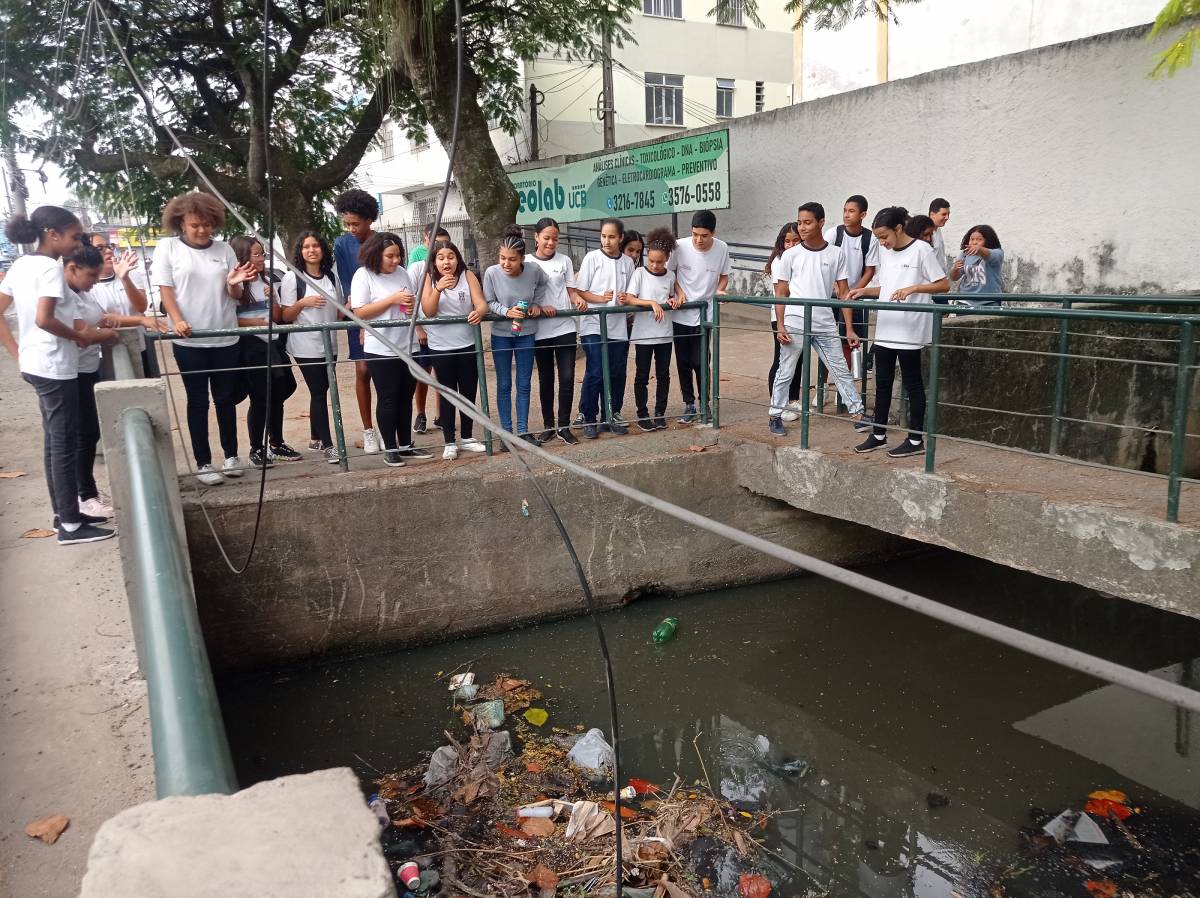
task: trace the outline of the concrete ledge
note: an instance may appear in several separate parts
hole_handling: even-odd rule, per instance
[[[92,845],[79,898],[261,898],[278,895],[293,898],[396,898],[392,878],[379,843],[379,824],[366,806],[354,774],[346,767],[266,781],[231,796],[216,795],[166,799],[132,807],[103,824]]]
[[[1142,516],[1135,511],[1105,504],[1107,482],[1136,475],[1059,465],[1057,481],[1039,479],[1041,460],[1014,455],[1004,459],[996,451],[981,461],[993,463],[993,476],[1007,464],[1025,484],[995,489],[965,471],[927,475],[911,462],[890,462],[877,456],[867,458],[745,441],[736,446],[738,484],[759,494],[781,500],[803,510],[850,520],[893,534],[952,549],[1012,567],[1074,583],[1178,613],[1200,618],[1200,529]],[[1067,490],[1074,479],[1084,479],[1087,489]]]

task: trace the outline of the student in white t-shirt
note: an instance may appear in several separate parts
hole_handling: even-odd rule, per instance
[[[74,214],[57,206],[41,206],[28,218],[17,214],[9,218],[4,231],[14,244],[37,244],[36,251],[16,259],[0,286],[0,343],[15,357],[23,378],[37,393],[43,428],[43,456],[46,480],[53,510],[58,543],[67,546],[110,539],[116,531],[96,526],[105,522],[105,517],[85,515],[79,505],[76,463],[79,423],[79,398],[78,375],[80,350],[96,344],[110,345],[118,341],[116,331],[88,327],[78,318],[74,294],[66,287],[60,258],[79,250],[82,227]],[[10,304],[16,307],[19,335],[15,341],[4,316]]]
[[[297,238],[293,252],[292,264],[305,273],[304,279],[289,269],[282,279],[277,300],[281,313],[281,323],[309,325],[331,324],[338,320],[338,310],[322,293],[332,296],[339,304],[344,302],[331,248],[322,235],[315,231],[303,231]],[[324,339],[321,332],[298,332],[289,334],[287,349],[296,363],[309,391],[310,450],[322,452],[329,463],[338,464],[340,458],[331,436],[328,403],[330,385]],[[336,362],[336,344],[331,333],[330,345],[332,360]]]
[[[679,384],[684,405],[684,413],[680,418],[681,423],[690,423],[695,420],[701,380],[701,339],[710,343],[710,334],[702,334],[700,309],[677,310],[683,302],[708,301],[710,322],[715,297],[725,294],[732,266],[727,243],[715,237],[716,215],[708,210],[700,210],[692,216],[691,239],[679,242],[671,258],[670,267],[676,278],[676,297],[672,304],[674,346]]]
[[[475,402],[478,386],[478,372],[475,354],[475,341],[479,326],[488,309],[481,285],[475,274],[468,269],[459,249],[450,240],[438,240],[430,248],[433,277],[425,280],[421,301],[422,316],[426,319],[466,317],[466,323],[435,325],[427,328],[430,355],[439,384],[456,391],[471,402]],[[456,443],[455,408],[444,395],[439,394],[438,417],[445,445],[443,460],[457,459],[460,450],[477,453],[486,451],[485,445],[473,437],[474,422],[468,415],[460,412],[461,440]]]
[[[875,275],[879,264],[878,242],[871,230],[864,225],[864,218],[868,210],[868,202],[862,194],[855,194],[848,198],[843,206],[842,224],[825,232],[825,239],[841,249],[847,265],[847,283],[849,291],[868,286]],[[866,310],[852,310],[853,331],[858,336],[863,353],[865,370],[870,367],[867,349],[868,324],[869,316]],[[851,359],[851,348],[849,342],[844,340],[842,344],[843,355],[848,367]],[[839,333],[844,339],[847,335],[844,322],[839,317]]]
[[[921,349],[932,341],[933,317],[931,313],[904,311],[905,306],[933,303],[932,295],[949,292],[949,281],[930,244],[906,234],[907,211],[901,207],[888,207],[876,214],[872,230],[880,242],[879,286],[851,290],[851,298],[876,297],[898,303],[896,311],[882,311],[877,314],[875,335],[876,397],[874,432],[854,449],[862,454],[886,447],[886,435],[896,364],[900,364],[903,386],[909,402],[909,437],[887,452],[892,458],[924,453],[923,435],[926,399],[921,366]]]
[[[431,276],[436,281],[436,273],[431,262],[426,274],[426,262],[431,244],[438,241],[451,241],[451,236],[445,228],[438,228],[436,236],[433,232],[433,222],[425,224],[423,235],[423,245],[413,250],[407,261],[407,271],[415,292],[419,298],[424,288],[423,275],[427,281]],[[413,433],[422,434],[429,432],[427,412],[429,386],[423,382],[418,381],[415,386],[414,395],[414,407],[416,414],[413,424]],[[414,360],[427,372],[433,372],[432,356],[430,356],[428,334],[426,330],[418,326],[416,330],[417,342],[414,352]],[[434,427],[440,427],[440,421],[436,419],[433,423]]]
[[[93,233],[88,235],[87,242],[102,253],[103,263],[98,281],[91,291],[98,304],[108,313],[125,316],[145,315],[148,307],[148,298],[144,288],[144,279],[137,270],[139,262],[137,254],[129,250],[117,257],[116,249],[104,234]]]
[[[412,400],[416,381],[407,365],[385,344],[371,332],[364,330],[362,336],[363,353],[376,394],[376,424],[383,444],[385,464],[392,467],[403,466],[409,458],[432,458],[428,451],[412,444]],[[416,299],[404,262],[404,246],[399,236],[388,232],[375,232],[363,245],[359,255],[360,266],[353,276],[350,291],[350,305],[361,318],[380,321],[408,319]],[[409,331],[401,326],[381,330],[390,342],[406,347]]]
[[[780,274],[781,255],[801,242],[795,221],[789,221],[783,225],[777,235],[772,250],[764,267],[764,272],[770,294],[774,295],[776,281],[784,279]],[[779,364],[780,346],[777,333],[783,324],[777,320],[776,305],[770,305],[771,330],[771,341],[773,345],[773,358],[767,380],[767,393],[769,400]],[[789,401],[781,416],[785,422],[798,420],[799,414],[799,400],[802,377],[797,369],[789,385],[788,396]]]
[[[674,333],[668,310],[671,298],[675,295],[675,276],[667,268],[678,241],[668,228],[657,228],[646,235],[642,266],[634,271],[623,299],[624,304],[646,308],[652,311],[635,314],[629,341],[635,346],[635,368],[634,395],[638,428],[647,432],[667,427],[665,415],[669,394],[672,346]],[[656,389],[654,412],[652,417],[648,405],[648,385],[652,361],[655,369]]]
[[[538,437],[543,444],[555,437],[570,446],[579,442],[570,428],[574,398],[574,382],[577,353],[578,320],[574,316],[560,317],[557,313],[575,310],[577,303],[587,306],[572,295],[575,273],[572,258],[557,251],[560,229],[558,224],[553,218],[542,218],[534,226],[535,244],[533,253],[526,256],[526,263],[540,267],[548,279],[534,348],[544,429]],[[557,373],[557,416],[555,402],[556,369]]]
[[[935,229],[932,238],[931,244],[934,251],[934,255],[938,263],[944,270],[947,265],[944,238],[942,231],[950,219],[950,204],[944,197],[938,197],[931,201],[928,212],[929,217],[932,221]]]
[[[193,330],[237,328],[237,302],[243,292],[243,283],[257,276],[250,264],[240,265],[230,244],[213,240],[213,233],[224,226],[225,208],[212,194],[192,191],[172,198],[163,210],[163,230],[175,235],[158,242],[152,263],[152,282],[159,290],[163,310],[182,339],[172,340],[172,350],[186,393],[186,417],[198,481],[206,485],[216,485],[245,473],[238,452],[236,404],[245,396],[237,335],[193,337]],[[215,406],[220,443],[226,459],[220,472],[213,468],[209,437],[209,393]]]
[[[841,250],[823,237],[824,209],[820,203],[809,202],[798,207],[797,227],[802,242],[785,252],[779,261],[774,293],[781,298],[821,299],[832,296],[844,297],[847,291],[845,258]],[[827,306],[812,306],[810,317],[810,343],[833,376],[842,399],[854,420],[856,430],[866,429],[870,422],[864,418],[864,405],[842,354],[834,310]],[[776,304],[776,316],[784,322],[778,333],[778,340],[781,344],[779,369],[772,387],[772,406],[768,423],[771,434],[786,435],[782,421],[789,385],[802,354],[804,329],[805,306]],[[853,347],[859,344],[852,327],[851,309],[841,308],[840,314],[846,326],[848,340]]]
[[[624,314],[608,313],[607,318],[607,347],[610,389],[609,394],[610,421],[598,421],[603,412],[602,402],[604,343],[601,337],[601,315],[588,315],[580,318],[580,342],[585,354],[585,372],[580,391],[578,424],[582,425],[584,438],[595,439],[601,430],[608,430],[616,435],[628,434],[628,428],[621,416],[628,366],[628,331]],[[600,248],[587,253],[574,278],[575,295],[592,309],[599,307],[616,308],[634,270],[633,260],[621,252],[620,245],[625,232],[624,222],[615,217],[601,221]]]

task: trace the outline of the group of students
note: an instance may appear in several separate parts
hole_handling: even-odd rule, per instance
[[[869,228],[864,225],[869,203],[857,193],[845,200],[841,225],[826,230],[824,206],[814,201],[799,206],[796,220],[781,227],[765,270],[777,298],[879,299],[904,304],[877,313],[874,341],[863,367],[875,370],[876,399],[873,417],[868,415],[850,370],[851,353],[867,341],[867,310],[813,306],[809,315],[810,342],[859,432],[867,434],[854,450],[863,454],[887,448],[887,426],[897,364],[908,401],[909,435],[886,452],[892,458],[924,453],[925,392],[920,353],[932,340],[933,314],[907,310],[919,303],[944,302],[952,280],[958,281],[967,306],[997,305],[1001,286],[1002,251],[996,231],[988,225],[974,225],[964,236],[948,275],[942,229],[949,220],[950,204],[942,197],[931,202],[928,215],[910,216],[906,208],[895,206],[879,210]],[[800,378],[796,369],[801,356],[806,306],[778,303],[771,309],[775,351],[768,379],[772,398],[767,424],[771,435],[786,435],[785,421],[798,419],[800,412]]]

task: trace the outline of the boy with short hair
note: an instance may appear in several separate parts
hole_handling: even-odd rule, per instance
[[[867,286],[874,276],[879,264],[878,242],[870,228],[864,226],[863,221],[869,205],[864,196],[857,194],[849,197],[843,207],[843,224],[825,231],[824,238],[840,249],[846,264],[847,283],[850,290]],[[857,336],[863,349],[865,369],[869,369],[867,351],[867,340],[869,312],[856,309],[852,311],[853,331]],[[849,367],[851,357],[851,348],[848,340],[842,343],[843,357]],[[844,322],[839,315],[839,333],[844,339],[848,336]]]
[[[335,240],[334,249],[335,264],[340,282],[348,294],[353,277],[359,266],[358,256],[362,245],[373,233],[373,223],[378,219],[379,209],[377,200],[363,190],[353,189],[339,194],[334,201],[335,212],[340,216],[345,232]],[[380,450],[379,439],[372,422],[371,382],[362,345],[362,332],[358,327],[346,331],[350,358],[354,360],[356,397],[363,425],[363,449],[368,454],[377,454]]]
[[[711,321],[714,298],[725,294],[732,268],[731,258],[727,244],[714,236],[716,228],[716,216],[711,210],[700,210],[692,216],[691,239],[680,239],[667,267],[676,277],[676,294],[670,302],[677,372],[684,405],[684,412],[679,421],[690,424],[698,416],[696,403],[701,383],[701,338],[709,339],[708,333],[702,334],[700,309],[678,310],[682,303],[692,301],[709,301]]]
[[[822,232],[825,216],[821,203],[809,202],[799,207],[796,226],[802,241],[781,256],[774,292],[780,298],[845,297],[847,292],[846,263],[841,249],[829,243]],[[838,391],[855,421],[855,430],[867,430],[871,425],[864,415],[864,404],[839,348],[840,340],[832,307],[816,306],[811,309],[810,328],[810,343],[836,379]],[[777,335],[780,345],[780,360],[772,390],[769,429],[772,435],[782,436],[787,434],[781,417],[787,402],[789,385],[801,356],[804,327],[804,306],[779,304],[775,307],[777,320],[782,323]],[[853,329],[850,308],[841,308],[850,347],[858,346],[859,340]]]
[[[938,197],[931,201],[928,214],[935,227],[932,243],[936,258],[944,270],[948,270],[946,259],[944,240],[941,230],[948,223],[950,216],[950,204],[944,197]]]

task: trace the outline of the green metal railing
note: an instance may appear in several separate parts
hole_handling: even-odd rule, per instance
[[[930,372],[924,425],[925,439],[924,471],[934,473],[936,461],[942,323],[946,315],[1058,320],[1059,334],[1051,428],[1051,454],[1057,454],[1064,415],[1069,351],[1069,327],[1071,322],[1102,321],[1141,324],[1149,323],[1179,329],[1179,345],[1175,379],[1170,468],[1167,477],[1167,521],[1178,522],[1187,421],[1195,363],[1195,330],[1200,318],[1194,311],[1200,304],[1200,297],[1120,296],[1059,296],[1003,294],[1004,302],[1056,303],[1059,307],[973,307],[927,303],[904,304],[903,311],[934,315],[929,361]],[[897,303],[884,301],[780,298],[729,295],[722,297],[723,302],[764,307],[779,305],[804,307],[800,365],[801,373],[800,447],[809,448],[809,409],[812,309],[816,307],[897,311]],[[1193,310],[1191,314],[1168,312],[1136,312],[1098,308],[1078,309],[1084,303],[1101,305],[1150,306]],[[716,386],[713,398],[713,421],[719,423],[719,354],[714,356],[713,382]],[[720,330],[719,311],[709,327]]]

